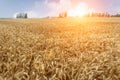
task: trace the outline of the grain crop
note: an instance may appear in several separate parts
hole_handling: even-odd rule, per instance
[[[0,19],[0,80],[120,80],[120,18],[56,18],[50,19],[3,19],[5,20]]]

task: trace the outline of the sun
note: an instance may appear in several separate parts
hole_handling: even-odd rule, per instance
[[[79,4],[79,5],[73,9],[68,12],[68,15],[71,16],[76,16],[81,17],[85,16],[88,12],[89,11],[88,8],[87,4],[83,2],[82,2],[80,3]]]

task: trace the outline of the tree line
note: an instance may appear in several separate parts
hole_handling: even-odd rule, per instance
[[[86,17],[120,17],[120,14],[118,14],[110,15],[110,14],[106,12],[107,13],[97,13],[93,12],[95,13],[90,13],[83,16]],[[68,17],[68,16],[67,12],[61,12],[63,13],[59,13],[59,18],[63,18]]]
[[[120,14],[110,15],[110,14],[106,12],[107,13],[93,13],[84,15],[84,17],[120,17]],[[16,16],[16,18],[24,18],[24,19],[28,18],[28,14],[26,13],[18,13]],[[63,13],[59,13],[59,18],[64,18],[68,17],[68,16],[67,12],[61,12]]]
[[[27,13],[18,13],[16,16],[16,18],[28,18],[28,17]]]

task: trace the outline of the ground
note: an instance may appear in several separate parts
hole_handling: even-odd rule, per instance
[[[108,17],[110,18],[68,18],[34,19],[0,19],[0,80],[120,80],[120,18],[112,18]]]

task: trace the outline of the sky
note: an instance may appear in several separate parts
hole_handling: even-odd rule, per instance
[[[61,12],[67,11],[71,9],[73,9],[82,2],[86,3],[89,9],[93,9],[97,12],[107,12],[111,14],[115,14],[120,13],[120,0],[0,0],[0,18],[10,18],[14,17],[17,13],[28,13],[28,16],[31,18],[51,16],[59,16],[57,15]]]

